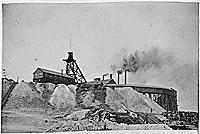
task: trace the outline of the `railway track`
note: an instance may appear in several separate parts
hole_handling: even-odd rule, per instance
[[[3,97],[2,102],[1,108],[2,110],[7,101],[9,96],[10,96],[10,94],[15,87],[18,83],[13,81],[12,83],[13,83],[5,95],[6,96],[1,96]]]

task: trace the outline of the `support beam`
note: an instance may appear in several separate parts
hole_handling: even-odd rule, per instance
[[[117,83],[119,84],[120,78],[120,74],[118,72],[118,79],[117,77],[118,81]]]
[[[73,52],[68,52],[68,59],[64,59],[62,60],[66,62],[66,74],[74,78],[75,79],[75,83],[85,83],[87,82],[77,63],[76,64],[76,60],[73,59]]]
[[[152,99],[151,93],[149,93],[149,98]]]

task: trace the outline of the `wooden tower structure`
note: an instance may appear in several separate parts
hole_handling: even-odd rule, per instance
[[[75,79],[75,83],[85,83],[87,82],[77,63],[76,62],[76,61],[73,57],[73,52],[66,52],[68,53],[68,57],[69,58],[65,59],[62,60],[66,62],[66,74],[74,78]]]

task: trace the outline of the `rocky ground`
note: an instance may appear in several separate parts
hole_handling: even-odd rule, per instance
[[[25,132],[23,133],[30,132],[42,132],[44,131],[52,125],[57,120],[54,120],[48,117],[36,114],[30,114],[25,112],[13,111],[2,111],[2,132]]]
[[[118,100],[114,104],[112,103],[111,107],[115,108],[116,111],[118,108],[131,107],[133,106],[127,103],[127,100],[123,94],[121,96],[117,93],[113,93],[113,92],[108,95],[106,94],[106,90],[105,88],[101,90],[99,87],[95,87],[86,85],[83,87],[90,90],[78,90],[74,91],[69,88],[63,86],[57,87],[51,84],[40,84],[34,83],[20,82],[13,90],[5,106],[2,111],[2,132],[40,132],[54,132],[77,131],[83,131],[112,130],[172,130],[167,125],[163,124],[129,125],[124,124],[120,124],[106,120],[102,121],[98,121],[98,117],[94,116],[88,117],[88,112],[91,111],[90,107],[97,107],[101,104],[107,101]],[[54,104],[51,104],[50,100],[54,91],[55,91],[59,94],[54,94]],[[71,101],[65,101],[68,100],[70,96],[69,95],[73,98],[76,98],[75,102],[71,98]],[[69,96],[63,96],[62,93],[66,93]],[[74,103],[79,103],[79,105],[74,106]],[[117,107],[118,104],[123,106]],[[59,98],[58,95],[60,94],[62,94]],[[58,92],[58,90],[62,91],[63,92]],[[96,88],[99,90],[94,90]],[[64,99],[59,99],[63,97]],[[63,90],[66,88],[66,91]],[[109,95],[111,95],[109,99]],[[70,104],[73,103],[73,105]]]

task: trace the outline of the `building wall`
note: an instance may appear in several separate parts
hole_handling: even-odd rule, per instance
[[[47,73],[44,74],[44,79],[47,81],[51,81],[57,84],[61,83],[68,84],[74,83],[74,79],[65,77],[64,76],[60,76]]]
[[[37,69],[34,73],[33,75],[34,79],[41,78],[43,77],[43,72],[39,69]]]
[[[44,83],[48,83],[48,82],[56,84],[60,84],[62,83],[67,85],[72,84],[76,83],[75,82],[75,80],[71,78],[64,77],[48,73],[43,73],[42,71],[42,76],[41,76],[37,74],[41,74],[41,71],[36,71],[36,73],[34,75],[33,81],[36,82]]]

